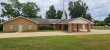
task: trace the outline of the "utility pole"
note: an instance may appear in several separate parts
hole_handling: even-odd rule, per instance
[[[99,13],[99,27],[100,25],[100,11]]]

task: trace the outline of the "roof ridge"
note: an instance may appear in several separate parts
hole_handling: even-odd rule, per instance
[[[66,19],[62,19],[54,23],[55,24],[65,20]]]
[[[31,20],[31,19],[26,18],[22,16],[18,16],[18,17],[11,19],[3,23],[3,24],[16,19],[21,18],[28,20],[35,23],[37,22]]]

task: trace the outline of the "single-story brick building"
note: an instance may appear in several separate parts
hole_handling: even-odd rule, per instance
[[[27,18],[20,16],[16,18],[15,18],[3,23],[3,30],[4,32],[11,31],[19,31],[19,32],[31,30],[38,30],[39,26],[42,25],[49,25],[55,30],[67,30],[69,32],[73,32],[75,30],[80,31],[80,29],[87,29],[87,32],[91,32],[92,22],[86,19],[85,19],[82,17],[71,19],[43,19],[31,18]]]

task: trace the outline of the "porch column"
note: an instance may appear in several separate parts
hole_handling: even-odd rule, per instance
[[[72,31],[74,31],[74,24],[72,24]]]
[[[64,24],[61,24],[61,30],[64,30]]]
[[[91,32],[91,24],[89,22],[87,25],[87,32]]]
[[[80,26],[81,25],[77,24],[77,31],[80,31]]]
[[[68,26],[68,32],[72,33],[70,32],[74,31],[72,30],[72,26],[71,22]]]

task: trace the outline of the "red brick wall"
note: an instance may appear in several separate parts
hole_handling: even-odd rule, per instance
[[[80,29],[83,29],[83,24],[80,24],[79,28],[80,26]],[[77,29],[77,25],[75,23],[74,28]],[[87,29],[87,24],[85,24],[85,29]],[[92,23],[91,25],[91,29],[93,27]]]
[[[20,24],[23,25],[23,31],[28,31],[29,29],[29,25],[31,24],[32,25],[32,29],[30,30],[37,30],[38,28],[37,24],[31,21],[25,19],[21,17],[18,18],[13,20],[5,23],[3,25],[3,31],[7,32],[8,31],[18,31],[18,27]],[[12,30],[10,30],[10,25],[13,25],[14,27],[14,29]]]

